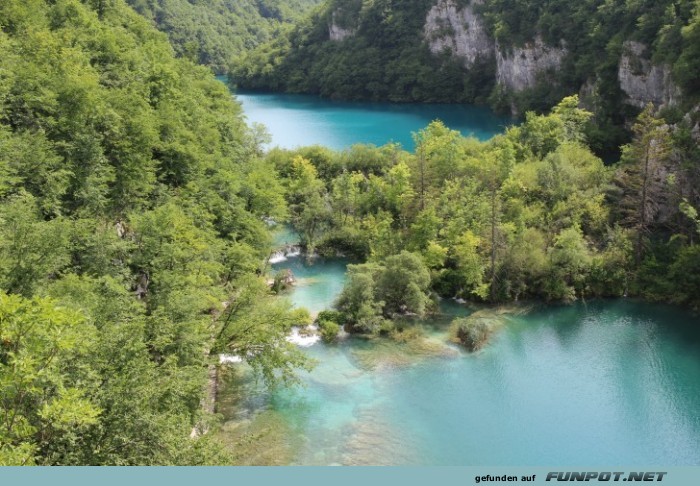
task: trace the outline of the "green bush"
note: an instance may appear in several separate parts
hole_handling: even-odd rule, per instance
[[[460,318],[454,320],[452,324],[459,342],[470,351],[476,351],[482,348],[487,342],[492,332],[492,328],[487,319],[481,318]]]
[[[322,338],[324,342],[332,342],[336,340],[341,328],[337,321],[330,319],[326,316],[322,319],[319,313],[319,316],[316,321],[318,327]],[[330,312],[325,311],[320,314],[330,314]]]
[[[412,326],[397,327],[389,333],[392,340],[399,343],[408,343],[424,337],[424,331],[422,327],[414,325],[410,325]]]
[[[275,274],[273,282],[271,289],[273,293],[279,293],[283,292],[291,287],[294,278],[293,275],[289,269],[280,270]]]

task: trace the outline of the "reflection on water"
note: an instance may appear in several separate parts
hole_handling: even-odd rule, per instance
[[[287,295],[297,307],[305,307],[313,314],[332,307],[336,298],[342,290],[345,283],[346,266],[350,262],[346,259],[332,259],[314,258],[309,261],[303,257],[290,258],[273,265],[273,271],[285,270],[290,269],[297,281],[291,293]]]
[[[449,341],[449,316],[423,323],[423,336],[403,343],[387,340],[365,340],[351,337],[333,345],[317,344],[303,350],[319,362],[311,373],[302,373],[303,387],[269,393],[256,386],[245,374],[245,365],[233,365],[235,376],[220,388],[219,411],[228,420],[222,433],[235,447],[237,461],[246,464],[318,464],[531,465],[700,465],[700,319],[679,309],[624,300],[562,306],[540,306],[523,315],[512,316],[484,350],[469,355]],[[345,260],[318,260],[311,266],[296,258],[283,263],[310,284],[294,289],[289,296],[296,305],[308,305],[315,311],[329,306],[343,285]],[[444,313],[468,315],[471,310],[452,301],[441,301]]]

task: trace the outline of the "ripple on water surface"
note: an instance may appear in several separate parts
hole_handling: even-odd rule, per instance
[[[220,393],[220,410],[229,421],[231,437],[255,437],[256,446],[246,455],[246,445],[238,447],[240,463],[490,465],[667,465],[700,465],[700,318],[678,309],[626,300],[614,300],[564,306],[540,306],[525,315],[513,316],[482,351],[468,355],[448,342],[446,319],[425,324],[425,340],[406,343],[349,338],[333,345],[319,343],[303,350],[319,362],[315,370],[301,375],[304,387],[267,393],[242,378]],[[308,266],[301,258],[292,258],[275,268],[290,268],[305,284],[294,288],[289,296],[296,305],[307,305],[314,312],[329,307],[343,285],[346,260],[319,260]],[[467,314],[470,310],[445,300],[442,307],[453,314]],[[266,440],[275,454],[264,454]]]

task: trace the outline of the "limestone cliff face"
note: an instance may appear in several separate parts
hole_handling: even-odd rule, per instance
[[[633,41],[626,41],[623,46],[623,53],[620,60],[618,72],[618,78],[621,89],[628,95],[627,103],[642,108],[650,102],[657,106],[666,106],[675,104],[680,96],[680,90],[672,81],[670,68],[666,65],[656,65],[644,57],[646,45]]]
[[[497,46],[496,50],[497,72],[497,83],[513,92],[519,92],[535,86],[540,74],[551,70],[555,71],[559,69],[563,59],[567,53],[566,48],[548,46],[539,37],[522,47],[514,47],[505,53]]]
[[[516,93],[535,87],[545,74],[548,82],[557,83],[557,74],[569,52],[563,42],[556,46],[547,44],[539,37],[521,46],[500,46],[490,34],[478,8],[485,0],[473,0],[467,4],[453,0],[434,0],[434,4],[427,14],[422,36],[433,54],[449,51],[469,69],[482,60],[492,61],[496,68],[495,81],[505,92]],[[618,81],[621,89],[627,96],[626,102],[640,108],[649,103],[662,107],[676,104],[681,98],[681,90],[673,83],[670,66],[661,64],[654,64],[645,55],[648,47],[636,41],[626,41],[624,45],[618,68]],[[591,78],[586,81],[580,89],[582,104],[596,112],[598,100],[598,80]],[[330,37],[341,39],[353,34],[339,27]]]
[[[495,58],[497,68],[496,77],[497,83],[512,92],[518,92],[534,86],[540,73],[559,67],[567,51],[563,48],[548,46],[539,38],[524,46],[505,50],[501,50],[493,38],[489,35],[482,17],[474,10],[483,0],[474,0],[468,5],[461,8],[452,0],[438,0],[427,14],[424,30],[424,37],[431,51],[437,54],[449,48],[453,55],[462,60],[466,68],[473,66],[477,60]]]
[[[331,15],[331,19],[328,27],[329,33],[329,39],[332,41],[341,41],[353,36],[355,33],[355,29],[341,26],[338,22],[337,17],[337,12],[333,12]]]
[[[436,54],[448,49],[456,56],[463,60],[465,67],[472,67],[478,59],[492,58],[495,54],[495,44],[487,32],[482,19],[474,10],[474,5],[480,4],[482,0],[475,0],[469,5],[459,10],[454,0],[440,0],[428,13],[424,29],[424,37],[428,43],[431,52]]]

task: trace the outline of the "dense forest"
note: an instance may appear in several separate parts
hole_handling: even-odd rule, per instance
[[[323,3],[323,7],[297,23],[296,27],[285,36],[277,37],[255,49],[231,67],[231,80],[244,88],[260,88],[293,92],[308,92],[339,99],[387,99],[393,101],[466,101],[461,92],[463,72],[457,63],[433,58],[423,42],[421,33],[427,12],[434,0],[414,0],[407,2],[383,1],[367,2],[344,0],[334,0]],[[333,22],[348,29],[357,28],[357,33],[339,42],[329,39],[329,25]]]
[[[319,0],[126,0],[136,11],[148,19],[160,30],[167,34],[178,56],[185,57],[197,63],[211,67],[217,73],[224,73],[238,56],[260,44],[279,36],[297,19],[311,7],[317,4]]]
[[[342,324],[350,331],[379,334],[391,327],[394,316],[431,314],[438,296],[490,303],[532,299],[561,302],[600,296],[634,296],[700,307],[700,173],[697,123],[690,114],[669,122],[650,104],[635,118],[619,164],[606,166],[592,151],[590,128],[604,126],[572,96],[563,97],[548,114],[527,113],[523,123],[486,142],[464,137],[437,121],[415,134],[416,151],[359,145],[338,153],[322,147],[263,151],[268,138],[263,129],[246,126],[239,105],[198,56],[175,55],[185,44],[168,38],[122,0],[6,0],[0,3],[0,459],[0,465],[225,464],[232,461],[230,451],[207,431],[217,427],[217,418],[206,405],[210,374],[220,352],[241,356],[269,388],[295,381],[295,370],[311,367],[305,355],[285,339],[293,326],[310,324],[311,316],[272,293],[265,276],[273,223],[289,222],[300,233],[307,254],[344,255],[356,259],[335,311],[318,315],[319,328],[330,340]],[[407,10],[400,15],[375,18],[376,39],[398,49],[421,19]],[[688,12],[680,12],[675,38],[684,46],[674,62],[692,72],[699,59],[685,43],[699,34],[696,23],[684,28]],[[314,29],[313,17],[273,45],[319,48],[313,59],[322,61],[327,43],[312,47],[303,37]],[[428,63],[404,75],[429,87]],[[316,82],[310,65],[297,72],[285,82]],[[376,15],[391,13],[390,2],[363,2]],[[433,66],[436,93],[446,70]],[[384,79],[366,80],[366,86],[398,86]],[[372,66],[358,57],[353,77]],[[514,43],[529,33],[511,26]],[[689,94],[697,77],[681,82]],[[382,37],[383,29],[394,29],[391,40]],[[664,29],[654,17],[653,35]],[[629,28],[642,29],[636,19]]]
[[[275,174],[260,158],[260,134],[247,128],[227,88],[213,78],[210,70],[176,58],[166,38],[120,0],[108,2],[89,0],[6,0],[0,6],[0,288],[0,464],[196,464],[228,462],[221,448],[200,433],[213,419],[202,407],[211,353],[227,350],[245,356],[268,384],[291,377],[291,366],[305,366],[305,359],[284,338],[292,324],[303,323],[309,317],[270,297],[264,281],[258,274],[269,251],[269,233],[265,217],[285,218],[286,210]]]
[[[546,112],[564,97],[580,91],[589,95],[581,99],[596,116],[596,124],[588,127],[589,140],[599,154],[627,142],[631,134],[625,128],[625,123],[637,115],[640,107],[627,105],[618,77],[622,57],[632,45],[646,46],[645,50],[629,64],[632,75],[639,75],[642,85],[650,75],[641,73],[644,62],[667,67],[671,78],[683,95],[674,100],[675,110],[665,114],[672,122],[700,100],[700,51],[700,8],[696,0],[652,0],[636,2],[593,0],[572,3],[567,1],[495,0],[480,1],[460,0],[378,0],[370,2],[355,0],[329,0],[285,36],[277,37],[249,52],[231,66],[231,80],[240,87],[278,91],[313,93],[332,98],[382,100],[405,102],[477,102],[502,110]],[[457,10],[437,19],[430,34],[426,33],[426,19],[431,9],[451,7],[473,9],[477,19],[467,20]],[[548,46],[564,49],[555,69],[539,69],[538,58],[547,58],[546,52],[533,47],[539,39]],[[433,39],[456,39],[452,47],[435,50],[429,45]],[[461,48],[478,53],[477,58],[469,63],[455,51]],[[518,90],[507,86],[529,77],[535,78],[534,82]],[[486,40],[469,31],[477,27],[485,30]],[[504,84],[497,79],[511,75],[517,78]],[[456,29],[461,29],[467,41],[456,38]],[[496,57],[500,57],[505,67],[497,66]],[[517,66],[509,73],[509,64]]]

